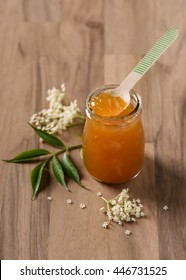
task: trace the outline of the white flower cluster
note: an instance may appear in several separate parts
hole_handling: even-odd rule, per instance
[[[117,223],[122,226],[125,222],[136,222],[136,218],[144,217],[144,212],[142,211],[143,205],[142,205],[140,200],[136,199],[130,200],[129,197],[128,193],[128,189],[123,189],[121,193],[115,198],[108,201],[103,198],[103,200],[107,202],[107,209],[106,214],[108,218],[108,221],[105,221],[102,226],[105,228],[107,228],[109,224],[109,222],[113,221]],[[99,210],[104,211],[103,207]]]
[[[50,90],[48,90],[48,95],[47,100],[49,103],[49,107],[48,109],[44,109],[41,111],[33,115],[30,120],[30,123],[39,129],[40,129],[49,133],[50,134],[54,134],[56,133],[61,134],[64,129],[65,131],[67,127],[71,124],[72,124],[74,119],[77,118],[84,118],[81,113],[77,103],[77,100],[75,100],[68,105],[68,106],[64,104],[65,96],[65,86],[63,83],[61,86],[61,90],[54,88]]]

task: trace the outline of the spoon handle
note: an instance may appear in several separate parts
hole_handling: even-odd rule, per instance
[[[130,90],[140,79],[151,67],[156,61],[176,39],[178,35],[178,31],[175,29],[168,29],[153,46],[141,60],[133,70],[120,85],[120,89],[125,92]]]

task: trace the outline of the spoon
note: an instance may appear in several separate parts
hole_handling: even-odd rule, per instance
[[[125,102],[125,107],[118,109],[122,111],[130,104],[130,95],[129,93],[132,88],[151,67],[156,61],[176,39],[178,35],[178,31],[175,29],[168,29],[153,46],[141,60],[137,65],[129,74],[118,87],[110,91],[109,94],[113,96],[118,96],[124,100]]]

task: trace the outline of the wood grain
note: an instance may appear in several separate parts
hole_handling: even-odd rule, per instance
[[[186,29],[185,24],[186,8],[184,0],[158,0],[154,1],[142,0],[106,0],[80,0],[76,1],[70,0],[10,0],[4,1],[0,0],[0,80],[0,110],[1,114],[0,129],[1,158],[10,158],[23,150],[38,147],[44,147],[27,124],[31,115],[45,107],[47,89],[65,82],[69,100],[77,99],[80,106],[84,112],[86,95],[94,88],[108,83],[120,83],[123,79],[165,30],[173,27],[178,29],[180,33],[179,38],[135,87],[142,97],[143,103],[143,119],[146,141],[145,160],[141,174],[134,180],[125,185],[115,187],[103,185],[91,179],[84,167],[78,151],[72,151],[72,157],[82,172],[83,182],[90,190],[86,191],[69,181],[72,192],[68,193],[52,178],[47,178],[45,187],[36,200],[31,201],[31,187],[29,177],[34,164],[8,164],[0,161],[1,174],[0,179],[0,259],[186,259],[186,224],[185,220],[186,208],[186,150],[185,146],[186,130],[186,79],[184,78],[186,61]],[[104,202],[95,195],[100,190],[107,199],[116,196],[123,187],[129,187],[131,197],[142,199],[146,216],[136,224],[130,224],[122,228],[115,224],[108,230],[104,230],[101,226],[106,217],[98,211]],[[82,127],[75,127],[64,133],[62,137],[65,143],[73,144],[80,143],[74,133],[82,133]],[[132,235],[128,238],[123,232],[127,228],[132,230]],[[78,207],[81,202],[88,205],[84,211]],[[67,197],[75,201],[73,205],[66,204]],[[171,209],[166,212],[161,209],[166,203]],[[47,200],[47,196],[52,196],[52,202]]]

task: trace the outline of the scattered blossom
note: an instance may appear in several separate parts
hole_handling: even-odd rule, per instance
[[[98,197],[101,197],[102,195],[101,191],[100,193],[99,191],[97,194]]]
[[[81,204],[79,205],[81,209],[85,209],[86,207],[87,206],[83,203],[79,203]]]
[[[130,230],[126,230],[125,233],[125,235],[129,236],[129,234],[130,236],[132,232]]]
[[[49,90],[48,91],[48,95],[47,100],[49,103],[49,107],[48,109],[44,109],[41,111],[33,115],[30,119],[30,123],[39,129],[45,131],[50,134],[54,134],[56,133],[61,134],[64,129],[65,131],[67,127],[73,123],[74,119],[79,118],[80,122],[84,121],[84,117],[81,113],[77,103],[77,100],[75,100],[68,105],[65,104],[65,94],[66,90],[64,84],[61,85],[61,90],[55,88],[55,87]]]
[[[109,222],[107,221],[105,221],[102,225],[103,228],[108,228]]]
[[[52,197],[47,197],[47,200],[52,201]]]
[[[164,207],[163,205],[163,210],[167,211],[169,208],[166,204]]]
[[[123,189],[121,193],[116,197],[113,199],[107,201],[103,196],[102,198],[107,204],[107,210],[103,212],[107,213],[106,214],[108,219],[108,223],[111,221],[115,222],[122,226],[125,222],[136,222],[136,218],[140,218],[145,216],[144,212],[142,210],[143,206],[140,200],[141,199],[129,199],[128,189]]]
[[[73,204],[73,201],[70,199],[68,199],[66,200],[67,204]]]

